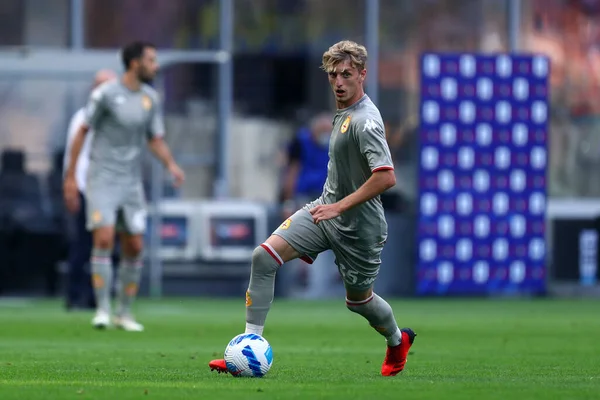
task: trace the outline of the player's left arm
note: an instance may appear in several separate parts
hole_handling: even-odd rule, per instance
[[[380,195],[388,189],[392,187],[397,183],[393,169],[382,169],[372,173],[371,177],[358,189],[338,202],[340,214],[354,207],[372,199]]]
[[[356,121],[353,127],[352,133],[361,153],[365,158],[371,170],[371,175],[364,184],[354,192],[337,202],[333,204],[314,207],[311,211],[315,223],[334,218],[351,209],[376,197],[395,185],[396,181],[390,150],[385,137],[385,133],[382,121],[379,119],[367,119],[364,121]]]
[[[173,177],[175,186],[181,185],[185,179],[185,175],[182,169],[178,166],[173,157],[169,147],[164,139],[165,126],[163,117],[158,104],[158,99],[154,99],[153,112],[147,134],[149,141],[148,145],[155,157],[160,160]]]

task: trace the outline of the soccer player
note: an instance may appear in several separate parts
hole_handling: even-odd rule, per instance
[[[91,131],[86,137],[77,162],[75,174],[79,194],[80,208],[74,216],[74,222],[76,226],[76,233],[70,242],[69,251],[69,264],[66,305],[68,310],[82,307],[96,309],[91,279],[86,279],[86,265],[90,258],[92,246],[92,235],[86,228],[86,210],[84,194],[89,159],[90,143],[93,135]],[[69,125],[63,167],[64,172],[68,169],[71,147],[79,128],[85,122],[85,107],[81,107],[72,117]],[[110,70],[99,70],[94,77],[93,89],[108,81],[116,79],[116,74]]]
[[[267,315],[273,299],[275,275],[279,267],[290,259],[301,258],[310,262],[327,249],[332,249],[346,289],[346,304],[348,309],[364,317],[372,327],[387,340],[387,351],[381,370],[383,376],[394,376],[404,369],[408,353],[416,335],[410,328],[399,329],[390,305],[372,291],[380,265],[380,256],[387,237],[387,225],[379,195],[396,184],[390,152],[386,141],[383,122],[378,109],[364,92],[363,86],[366,75],[367,50],[362,45],[349,41],[342,41],[330,47],[323,55],[321,68],[327,72],[337,106],[330,143],[328,172],[322,195],[291,216],[262,244],[255,249],[252,255],[251,275],[246,297],[246,332],[262,335]],[[209,362],[210,368],[221,372],[229,372],[223,359]]]
[[[149,85],[158,70],[156,50],[152,44],[141,42],[133,42],[122,49],[122,60],[125,71],[120,79],[105,83],[93,91],[86,107],[84,124],[80,127],[72,145],[70,160],[64,183],[64,195],[68,209],[74,213],[80,207],[75,174],[77,161],[87,133],[92,128],[94,132],[90,153],[90,159],[85,197],[87,209],[87,228],[92,231],[93,243],[91,262],[97,310],[92,322],[95,328],[105,328],[111,324],[110,294],[113,280],[111,260],[115,231],[119,232],[121,249],[121,260],[117,276],[118,304],[114,321],[116,326],[127,331],[142,331],[144,327],[134,319],[130,308],[136,296],[141,276],[143,237],[146,227],[146,207],[141,177],[142,155],[145,142],[172,175],[175,185],[180,185],[184,179],[184,173],[175,162],[163,138],[165,130],[158,94]]]

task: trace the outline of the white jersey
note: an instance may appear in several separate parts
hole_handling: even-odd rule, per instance
[[[78,188],[81,193],[85,193],[86,182],[87,178],[87,173],[89,165],[90,151],[93,133],[91,129],[86,135],[84,143],[80,152],[76,166],[75,176]],[[68,129],[67,140],[64,158],[63,168],[66,173],[70,160],[70,153],[75,136],[80,128],[85,122],[85,108],[80,108],[72,117]]]

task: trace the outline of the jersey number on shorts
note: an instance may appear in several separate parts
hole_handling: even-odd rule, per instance
[[[345,281],[352,285],[356,284],[358,279],[357,275],[357,271],[348,268],[340,264],[339,267],[340,272]]]

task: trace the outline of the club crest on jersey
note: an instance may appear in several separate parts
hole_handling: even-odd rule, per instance
[[[145,95],[142,98],[142,105],[144,109],[144,110],[149,111],[152,106],[152,101],[149,96]]]
[[[345,133],[348,129],[350,124],[351,118],[351,116],[347,116],[347,117],[344,121],[341,127],[340,131],[341,133]]]
[[[287,230],[291,224],[292,221],[291,218],[287,218],[280,226],[280,229],[285,230]]]

